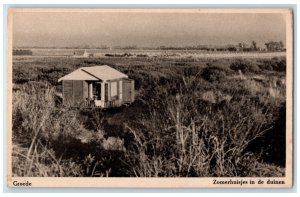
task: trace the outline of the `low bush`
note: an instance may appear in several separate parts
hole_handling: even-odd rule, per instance
[[[284,58],[271,58],[273,59],[261,60],[259,63],[259,67],[264,70],[270,71],[285,72],[286,70],[286,59]]]
[[[16,49],[14,50],[13,51],[13,55],[32,55],[33,54],[31,50],[25,49]]]
[[[234,61],[233,61],[230,66],[231,69],[235,71],[240,71],[244,74],[251,73],[258,73],[260,71],[260,67],[256,65],[256,63],[251,61],[239,59]]]
[[[229,63],[223,60],[224,61],[214,61],[207,63],[207,67],[206,67],[203,69],[201,74],[202,78],[210,82],[219,82],[224,81],[225,78],[234,74],[234,70],[233,72],[229,67]]]
[[[201,74],[202,78],[210,82],[219,82],[223,80],[226,76],[226,71],[223,70],[217,67],[207,67],[203,69]]]

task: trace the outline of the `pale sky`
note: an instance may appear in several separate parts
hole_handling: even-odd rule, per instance
[[[55,46],[53,47],[88,45],[98,46],[102,45],[113,46],[125,46],[129,45],[146,46],[192,46],[204,44],[218,45],[231,44],[236,44],[240,42],[245,42],[249,43],[254,39],[261,47],[266,42],[273,40],[286,42],[285,38],[286,34],[284,14],[257,14],[195,13],[123,13],[108,12],[104,13],[94,12],[90,13],[66,12],[51,13],[43,12],[15,12],[13,18],[13,46],[35,46],[44,47]]]

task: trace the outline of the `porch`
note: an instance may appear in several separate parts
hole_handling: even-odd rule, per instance
[[[115,107],[119,107],[123,104],[122,101],[118,100],[110,101],[94,100],[89,100],[83,103],[84,108],[85,107],[92,108],[106,108]]]
[[[86,100],[86,106],[88,107],[105,108],[114,107],[118,107],[122,105],[123,104],[122,93],[123,88],[122,87],[122,80],[120,79],[121,80],[105,81],[87,81],[88,87],[88,96]]]

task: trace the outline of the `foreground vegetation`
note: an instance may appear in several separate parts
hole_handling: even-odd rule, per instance
[[[285,58],[261,59],[241,59],[151,58],[147,57],[133,58],[126,57],[77,59],[69,58],[32,58],[24,57],[13,60],[13,176],[103,176],[176,177],[247,176],[284,176],[285,172],[285,77],[286,63]],[[98,64],[107,64],[125,73],[135,80],[136,100],[130,107],[104,110],[79,108],[67,108],[61,105],[61,86],[57,79],[79,67]]]

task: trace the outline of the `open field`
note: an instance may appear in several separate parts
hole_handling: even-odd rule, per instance
[[[33,56],[13,56],[13,176],[86,176],[139,177],[237,177],[265,177],[276,176],[280,177],[285,175],[285,93],[286,61],[283,53],[206,53],[175,51],[136,52],[136,54],[147,54],[147,57],[103,57],[104,52],[95,51],[96,56],[91,58],[77,58],[67,57],[69,52],[53,51],[46,54],[39,51],[33,51]],[[61,105],[61,84],[56,80],[81,66],[108,65],[119,70],[135,80],[136,100],[133,104],[127,107],[103,110],[80,108],[67,108]]]
[[[148,50],[136,49],[128,50],[130,49],[125,50],[121,49],[86,49],[87,52],[91,54],[95,57],[105,57],[106,54],[116,54],[121,55],[125,53],[130,54],[135,57],[138,55],[146,55],[150,57],[162,57],[185,58],[264,58],[281,57],[285,57],[286,51],[280,52],[225,52],[219,51],[211,52],[213,51],[191,50]],[[31,48],[27,49],[32,51],[32,56],[39,57],[45,57],[54,56],[67,57],[72,56],[74,52],[82,51],[85,49],[53,49]]]

